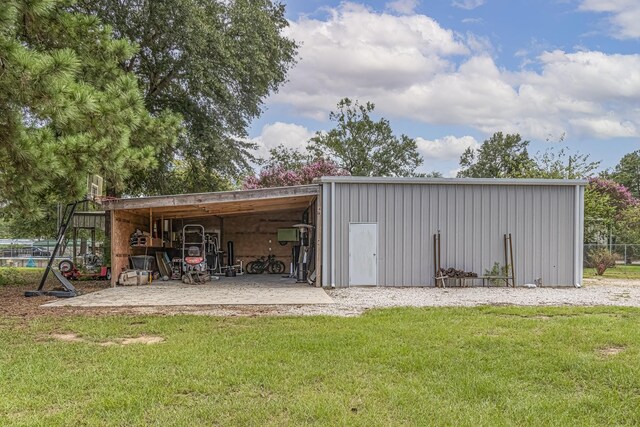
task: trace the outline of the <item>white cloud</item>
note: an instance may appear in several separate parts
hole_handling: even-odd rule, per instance
[[[365,7],[351,3],[344,3],[336,9],[331,9],[327,21],[303,17],[291,24],[286,34],[301,43],[299,64],[288,74],[290,82],[272,99],[276,101],[295,105],[302,113],[315,118],[326,117],[326,111],[334,107],[338,100],[345,96],[375,100],[375,94],[384,94],[391,90],[402,90],[412,83],[427,80],[432,76],[451,68],[448,57],[469,54],[469,48],[450,30],[443,29],[436,21],[424,15],[400,16],[373,12]]]
[[[637,0],[583,0],[579,6],[579,10],[587,12],[608,13],[608,21],[611,27],[612,35],[617,38],[624,39],[635,39],[640,38],[640,2]]]
[[[480,143],[478,143],[476,139],[471,136],[456,137],[454,136],[446,136],[442,138],[433,140],[428,140],[420,137],[416,138],[416,142],[418,150],[425,160],[425,165],[429,165],[429,161],[435,160],[440,161],[458,161],[462,153],[469,147],[476,149],[480,147]]]
[[[572,125],[583,130],[583,133],[592,135],[596,137],[610,138],[611,137],[632,137],[638,135],[638,131],[635,125],[629,121],[621,122],[617,119],[604,117],[602,118],[589,118],[575,119],[571,120]]]
[[[469,32],[465,37],[465,41],[470,50],[476,54],[490,54],[494,52],[494,48],[491,42],[488,37],[478,36],[473,33]]]
[[[416,8],[419,4],[418,0],[398,0],[386,3],[385,8],[394,12],[405,15],[409,15],[414,13]]]
[[[452,2],[452,6],[468,10],[471,10],[477,8],[481,6],[485,3],[485,0],[455,0]]]
[[[432,124],[469,126],[488,134],[496,131],[517,132],[530,139],[544,139],[550,134],[556,135],[565,132],[571,137],[591,137],[640,136],[640,55],[623,55],[581,50],[577,52],[547,51],[527,59],[538,65],[538,71],[523,69],[514,71],[498,67],[491,56],[492,49],[486,39],[469,34],[463,37],[441,26],[426,15],[400,16],[377,12],[360,5],[344,3],[334,9],[329,9],[329,16],[324,20],[303,17],[291,24],[288,35],[301,43],[299,64],[289,74],[290,81],[269,102],[288,104],[304,115],[325,121],[339,99],[346,96],[376,103],[376,112],[391,119],[400,117]]]
[[[268,124],[263,127],[259,136],[250,139],[250,141],[258,145],[256,156],[266,158],[270,149],[283,145],[288,148],[301,148],[305,146],[307,141],[315,134],[305,127],[297,124],[278,122]]]
[[[472,18],[465,18],[460,22],[467,24],[479,24],[484,22],[482,18],[476,17]]]

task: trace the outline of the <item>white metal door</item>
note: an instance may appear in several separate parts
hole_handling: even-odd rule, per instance
[[[351,223],[349,226],[349,286],[377,286],[377,224],[373,223]]]

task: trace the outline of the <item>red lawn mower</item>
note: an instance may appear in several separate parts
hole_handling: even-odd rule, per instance
[[[59,270],[64,277],[69,280],[111,280],[111,268],[107,266],[102,265],[102,261],[99,256],[92,254],[85,254],[83,257],[84,262],[83,263],[84,267],[82,271],[70,260],[62,260],[58,265]]]

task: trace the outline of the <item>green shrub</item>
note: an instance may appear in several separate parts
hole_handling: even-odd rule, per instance
[[[607,269],[615,267],[616,263],[616,256],[608,251],[607,249],[596,249],[587,253],[587,266],[591,267],[596,269],[596,275],[602,276]]]
[[[485,268],[484,275],[487,276],[503,276],[501,277],[509,276],[510,272],[509,266],[502,266],[499,262],[495,262],[491,270]],[[504,283],[504,280],[500,279],[489,279],[490,284],[495,286]]]
[[[0,267],[0,286],[9,286],[13,285],[17,286],[32,285],[37,285],[43,275],[44,269],[40,268],[28,268],[6,267]]]

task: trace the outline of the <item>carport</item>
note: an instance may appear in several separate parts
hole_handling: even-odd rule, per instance
[[[318,195],[320,187],[316,184],[290,187],[194,194],[190,194],[107,200],[103,201],[103,207],[110,215],[112,284],[116,285],[119,273],[128,268],[130,257],[145,256],[155,258],[160,253],[170,259],[178,258],[182,252],[181,231],[185,225],[201,224],[207,234],[218,239],[220,249],[225,250],[229,241],[233,242],[234,262],[245,266],[251,260],[272,254],[285,264],[285,275],[290,273],[294,243],[290,241],[279,241],[279,230],[286,230],[297,224],[309,224],[315,230],[319,223],[320,210]],[[314,269],[319,263],[318,250],[314,247],[312,263]],[[319,233],[313,232],[311,244],[317,246]],[[235,278],[223,277],[218,283],[231,282]],[[143,233],[142,237],[131,239],[136,232]],[[251,279],[259,282],[261,275],[254,275]],[[222,261],[227,262],[226,254],[221,254]]]
[[[121,286],[114,288],[109,288],[67,299],[61,299],[45,304],[51,307],[152,307],[234,305],[290,305],[333,304],[334,302],[322,288],[312,287],[306,284],[299,284],[276,275],[265,275],[261,277],[256,275],[246,275],[230,279],[225,278],[213,285],[205,285],[201,286],[185,285],[175,281],[165,282],[155,282],[150,286]]]

